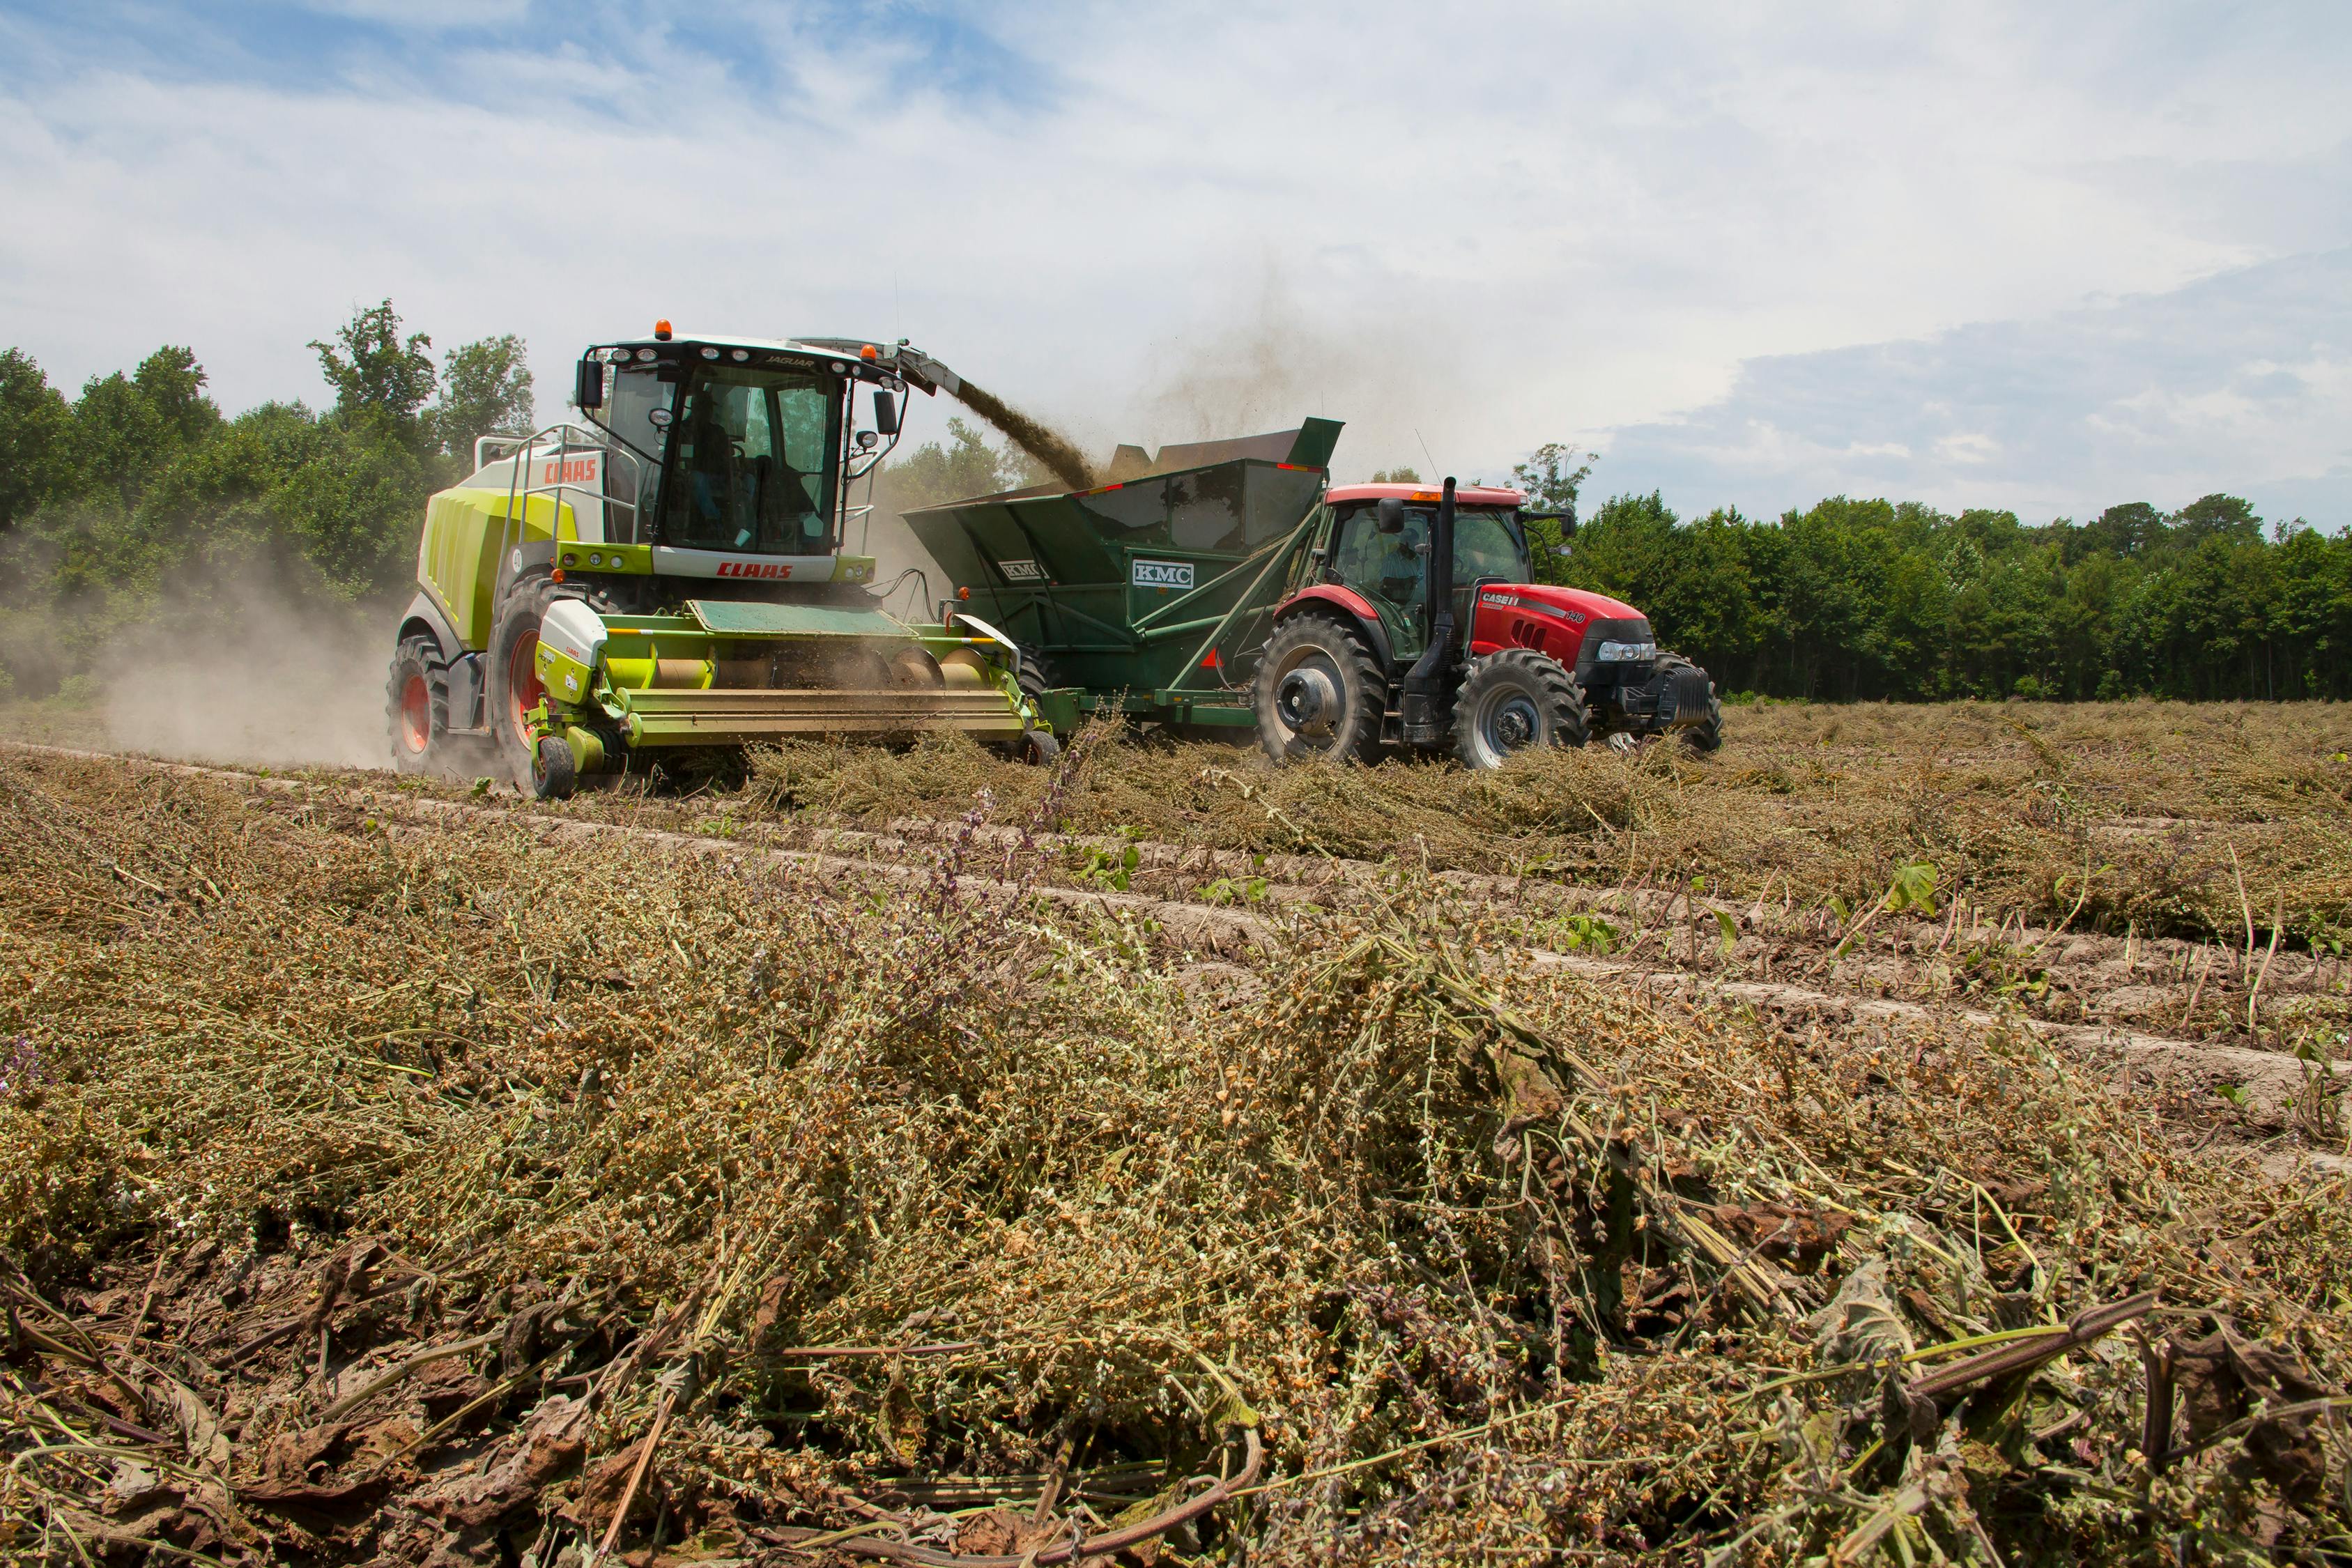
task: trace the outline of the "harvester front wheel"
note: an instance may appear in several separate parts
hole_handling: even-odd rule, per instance
[[[1462,763],[1475,769],[1492,769],[1518,751],[1547,745],[1582,746],[1589,739],[1589,716],[1584,699],[1570,672],[1558,661],[1538,650],[1511,647],[1476,659],[1456,695],[1454,723],[1454,751]]]
[[[402,640],[396,648],[389,674],[387,715],[392,761],[396,772],[410,776],[438,770],[446,745],[448,706],[446,678],[429,638],[412,637]]]
[[[580,598],[602,613],[609,606],[600,596],[561,587],[545,576],[516,583],[494,622],[489,649],[486,711],[498,757],[517,787],[531,788],[537,762],[525,715],[543,700],[545,693],[536,669],[535,658],[541,624],[548,606],[560,598]]]
[[[1379,758],[1388,686],[1373,654],[1358,632],[1324,615],[1297,615],[1276,630],[1261,660],[1254,691],[1257,731],[1263,748],[1277,763],[1320,756],[1370,763]]]

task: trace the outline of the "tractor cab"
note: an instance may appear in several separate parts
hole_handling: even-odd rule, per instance
[[[1334,487],[1326,495],[1333,518],[1320,580],[1360,593],[1377,612],[1391,652],[1398,658],[1416,658],[1425,646],[1430,552],[1442,491],[1416,485],[1382,483]],[[1488,582],[1526,583],[1532,577],[1528,548],[1518,514],[1524,497],[1514,489],[1460,486],[1456,491],[1452,575],[1456,625],[1467,625],[1473,584]]]

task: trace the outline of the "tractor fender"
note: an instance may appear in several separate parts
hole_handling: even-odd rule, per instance
[[[1373,652],[1383,672],[1392,670],[1394,664],[1391,647],[1377,612],[1360,594],[1337,584],[1319,584],[1305,588],[1277,607],[1272,619],[1275,628],[1311,605],[1328,606],[1357,626]]]
[[[428,637],[436,647],[443,664],[453,662],[466,651],[460,639],[441,606],[429,594],[420,591],[404,612],[394,641],[396,645],[414,637]]]

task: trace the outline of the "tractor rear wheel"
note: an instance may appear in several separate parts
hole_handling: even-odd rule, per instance
[[[401,640],[392,661],[387,689],[387,718],[393,765],[398,773],[415,775],[441,771],[447,747],[448,699],[446,677],[432,641],[420,636]]]
[[[1582,746],[1589,737],[1589,717],[1585,700],[1570,671],[1551,657],[1534,649],[1510,647],[1474,661],[1455,697],[1453,731],[1456,756],[1466,767],[1491,770],[1517,752],[1542,745]]]
[[[1259,664],[1253,694],[1258,736],[1266,753],[1278,763],[1319,757],[1371,763],[1379,757],[1387,703],[1387,682],[1370,648],[1355,630],[1327,616],[1308,614],[1291,618],[1276,630]]]

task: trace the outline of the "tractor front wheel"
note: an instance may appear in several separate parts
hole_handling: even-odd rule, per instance
[[[447,745],[448,705],[446,676],[430,639],[415,636],[400,641],[392,662],[387,689],[387,716],[392,762],[397,773],[417,775],[440,771]]]
[[[1253,686],[1257,733],[1266,753],[1278,763],[1321,757],[1370,763],[1378,760],[1386,710],[1387,682],[1372,652],[1355,630],[1325,615],[1299,615],[1279,626],[1268,643]]]
[[[1589,737],[1589,717],[1584,699],[1570,671],[1548,655],[1533,649],[1510,648],[1479,658],[1473,664],[1457,694],[1454,708],[1454,734],[1455,754],[1465,765],[1475,769],[1494,769],[1513,753],[1537,746],[1582,746]]]

